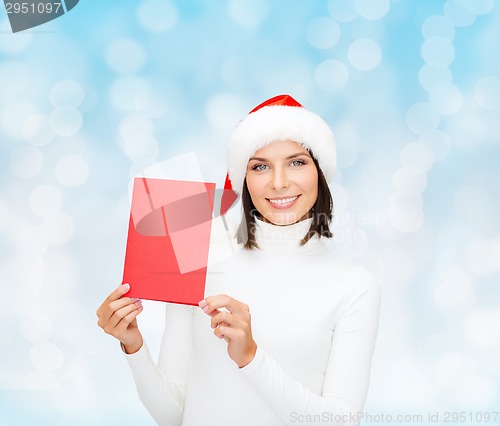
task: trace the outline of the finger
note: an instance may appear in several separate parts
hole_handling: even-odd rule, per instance
[[[115,311],[111,317],[103,328],[108,334],[112,334],[113,329],[116,328],[119,323],[124,319],[132,312],[142,309],[142,304],[139,301],[135,302]]]
[[[238,315],[229,313],[224,311],[219,311],[219,313],[215,315],[211,318],[211,326],[213,329],[217,328],[220,324],[225,324],[232,327],[237,327],[242,328],[246,327],[247,323],[240,317]]]
[[[126,283],[125,283],[119,286],[108,296],[105,302],[106,303],[107,302],[108,304],[113,301],[117,300],[120,298],[130,290],[130,284]]]
[[[214,334],[218,337],[222,339],[223,338],[227,341],[233,340],[236,339],[243,339],[245,336],[245,332],[241,329],[224,325],[220,325],[219,327],[214,330]]]
[[[225,294],[220,294],[222,295],[209,296],[199,302],[199,306],[202,308],[205,313],[210,314],[214,309],[218,309],[225,308],[230,312],[241,314],[250,311],[247,305]]]
[[[97,314],[99,318],[98,323],[99,325],[106,324],[115,312],[120,309],[128,305],[133,304],[138,302],[141,303],[139,299],[123,297],[108,304],[104,304],[97,310]]]
[[[137,317],[143,310],[142,306],[137,309],[131,312],[122,319],[117,325],[114,330],[113,336],[117,338],[121,341],[123,340],[126,334],[128,327],[135,321]]]

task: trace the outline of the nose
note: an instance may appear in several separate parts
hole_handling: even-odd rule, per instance
[[[289,179],[285,169],[283,168],[275,168],[273,171],[271,184],[273,189],[278,190],[289,187]]]

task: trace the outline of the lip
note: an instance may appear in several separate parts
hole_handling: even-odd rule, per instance
[[[301,194],[298,195],[285,197],[280,197],[266,198],[266,200],[273,208],[278,209],[287,209],[293,206],[297,201],[300,198]],[[296,197],[293,201],[286,203],[281,204],[271,202],[270,199],[277,200],[282,200],[290,198],[294,198],[292,197]]]

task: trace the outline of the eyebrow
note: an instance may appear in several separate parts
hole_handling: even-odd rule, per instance
[[[303,152],[299,153],[293,154],[285,158],[288,160],[298,157],[302,156],[306,156],[310,157],[309,153],[305,152]],[[248,160],[251,161],[253,161],[252,160],[265,162],[268,161],[267,159],[259,157],[252,157]]]

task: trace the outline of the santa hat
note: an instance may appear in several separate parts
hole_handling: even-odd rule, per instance
[[[329,126],[317,115],[307,110],[299,103],[289,95],[279,95],[264,102],[253,109],[238,125],[229,138],[227,149],[228,163],[228,176],[230,180],[230,186],[226,178],[226,189],[232,186],[233,191],[242,192],[248,161],[256,151],[277,140],[292,140],[298,142],[311,151],[312,155],[317,159],[320,167],[328,183],[332,180],[336,165],[336,154],[334,136]]]

